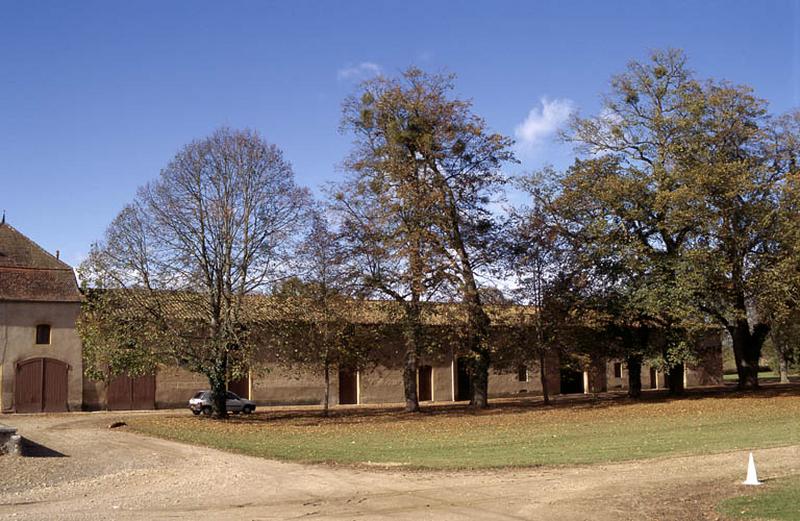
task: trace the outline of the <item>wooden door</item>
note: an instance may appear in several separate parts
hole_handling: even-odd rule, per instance
[[[42,410],[45,412],[63,412],[68,410],[67,404],[68,388],[68,367],[66,363],[54,359],[44,358],[44,374],[43,401]]]
[[[16,367],[14,384],[15,388],[15,410],[20,413],[31,412],[60,412],[67,411],[68,381],[68,365],[58,360],[47,358],[35,358],[18,363]]]
[[[418,401],[432,401],[432,367],[428,365],[422,365],[418,371]]]
[[[106,401],[108,410],[120,410],[155,409],[155,375],[145,375],[137,377],[131,377],[125,374],[114,377],[109,383],[107,389]]]
[[[144,375],[131,379],[131,409],[144,410],[155,409],[155,374]]]
[[[339,404],[358,404],[358,390],[357,371],[347,368],[341,368],[338,375],[339,391]]]

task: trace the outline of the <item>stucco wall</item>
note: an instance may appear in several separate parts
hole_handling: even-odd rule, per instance
[[[398,369],[390,369],[380,366],[359,372],[360,396],[360,403],[398,403],[404,401],[402,371]]]
[[[434,366],[432,367],[433,379],[433,386],[432,391],[433,397],[433,401],[437,402],[450,401],[454,401],[453,378],[453,365],[449,363],[445,365]]]
[[[80,311],[80,303],[5,302],[0,302],[0,366],[2,383],[0,395],[0,411],[9,412],[14,411],[14,381],[16,364],[27,359],[43,357],[56,359],[68,363],[68,410],[81,410],[83,389],[81,347],[80,339],[75,329],[76,320]],[[36,325],[48,323],[51,327],[51,341],[49,345],[35,345]]]
[[[160,367],[156,374],[156,392],[155,394],[156,408],[174,408],[187,407],[189,399],[193,396],[196,391],[210,388],[208,381],[204,376],[176,367]]]
[[[272,367],[267,371],[251,374],[251,394],[250,398],[259,404],[270,405],[301,404],[321,404],[324,397],[324,380],[323,375],[307,371],[293,371],[278,367]],[[331,372],[330,404],[336,404],[338,399],[338,388],[336,382],[337,374],[335,367]]]

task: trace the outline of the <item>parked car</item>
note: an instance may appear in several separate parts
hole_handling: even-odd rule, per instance
[[[189,401],[189,408],[193,414],[197,415],[201,414],[208,415],[212,414],[212,392],[207,390],[203,390],[197,392]],[[228,412],[249,414],[255,411],[256,405],[253,401],[246,399],[240,397],[233,392],[227,391],[226,399],[226,407]]]

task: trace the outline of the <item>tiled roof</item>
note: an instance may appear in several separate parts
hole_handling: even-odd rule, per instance
[[[20,232],[4,221],[0,226],[0,301],[77,302],[81,300],[74,273],[71,267],[46,251]]]
[[[203,319],[209,307],[203,295],[197,293],[160,291],[128,290],[106,290],[114,305],[130,309],[157,308],[166,316],[184,320]],[[306,299],[292,297],[287,300],[261,294],[250,294],[245,297],[242,310],[244,319],[249,321],[292,320],[310,321],[323,319],[321,311]],[[390,301],[345,299],[339,301],[338,314],[352,323],[371,324],[388,324],[401,322],[403,315],[399,302]],[[435,326],[464,323],[467,317],[465,307],[458,303],[429,302],[423,304],[420,317],[423,324]],[[506,305],[486,305],[485,309],[494,325],[529,323],[535,315],[535,308],[530,306]]]

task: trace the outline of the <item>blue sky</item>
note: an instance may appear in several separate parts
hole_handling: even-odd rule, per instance
[[[150,2],[0,2],[0,209],[6,209],[9,222],[51,251],[60,249],[65,260],[76,265],[138,187],[154,177],[182,145],[222,125],[253,128],[282,148],[294,167],[298,182],[314,188],[341,175],[336,167],[348,151],[349,138],[338,133],[341,102],[362,77],[380,71],[391,75],[410,65],[457,73],[457,94],[473,99],[475,109],[495,130],[518,138],[521,163],[510,169],[513,174],[550,164],[565,165],[570,159],[570,151],[552,140],[553,131],[571,109],[593,114],[612,74],[622,71],[629,60],[644,58],[650,49],[672,47],[685,49],[697,74],[750,84],[778,113],[800,105],[800,0],[752,2],[722,1],[516,2],[416,1]]]

